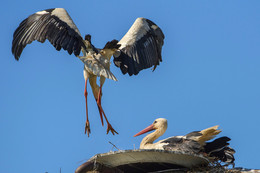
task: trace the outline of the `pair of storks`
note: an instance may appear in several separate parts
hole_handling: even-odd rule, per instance
[[[150,20],[143,18],[137,18],[133,25],[120,41],[114,40],[107,42],[103,49],[99,49],[94,47],[91,42],[91,35],[86,35],[83,39],[77,27],[65,9],[61,8],[54,8],[41,11],[31,15],[20,23],[13,36],[12,51],[16,60],[19,60],[21,54],[26,45],[35,40],[43,43],[47,39],[59,52],[62,48],[70,54],[74,53],[84,64],[84,68],[85,88],[84,93],[86,101],[86,119],[85,132],[89,137],[90,127],[88,116],[87,99],[87,81],[89,81],[92,91],[97,103],[102,124],[103,126],[103,116],[107,123],[107,133],[111,132],[112,134],[117,133],[110,124],[101,105],[102,88],[106,78],[118,81],[110,70],[110,61],[112,54],[114,57],[114,62],[116,66],[120,68],[123,74],[136,75],[142,70],[154,66],[153,71],[156,67],[162,61],[161,52],[164,41],[164,34],[158,26]],[[215,126],[201,131],[189,133],[188,135],[171,137],[160,141],[154,144],[153,143],[156,139],[164,133],[167,127],[167,121],[161,118],[154,121],[152,125],[134,136],[136,136],[155,129],[155,132],[146,136],[141,143],[140,149],[155,149],[192,151],[196,153],[203,152],[222,161],[232,163],[234,160],[233,154],[234,150],[228,147],[229,138],[225,137],[219,138],[212,142],[205,142],[211,139],[221,131]],[[100,77],[100,85],[97,84],[97,77]],[[82,57],[80,55],[82,51]]]

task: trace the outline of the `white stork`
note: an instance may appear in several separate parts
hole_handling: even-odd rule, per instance
[[[192,153],[203,153],[210,158],[214,160],[219,160],[231,164],[235,161],[233,154],[235,153],[235,150],[229,147],[229,144],[230,138],[226,137],[222,137],[218,138],[211,142],[205,142],[212,139],[222,131],[218,130],[218,126],[214,126],[200,131],[195,131],[188,134],[184,136],[175,136],[164,139],[154,143],[153,142],[158,138],[164,134],[167,128],[167,120],[163,118],[157,118],[152,124],[135,135],[133,136],[135,137],[153,130],[156,130],[149,134],[141,140],[140,149],[156,149],[176,151],[180,151]]]
[[[154,66],[153,71],[162,60],[161,51],[164,41],[164,35],[160,28],[156,24],[149,20],[144,18],[137,18],[133,25],[120,41],[114,40],[108,42],[103,49],[96,49],[91,43],[91,35],[86,35],[84,41],[77,27],[65,9],[61,8],[54,8],[37,12],[31,15],[20,23],[19,27],[14,31],[12,46],[12,52],[16,60],[19,60],[21,54],[26,45],[36,40],[42,43],[47,39],[58,51],[62,48],[70,54],[74,53],[84,64],[84,68],[85,88],[84,93],[86,101],[86,117],[85,134],[87,131],[88,137],[90,132],[90,124],[88,119],[87,96],[87,81],[89,81],[94,96],[97,103],[102,124],[103,126],[103,115],[107,123],[107,135],[110,130],[112,134],[117,133],[112,127],[107,118],[101,105],[102,87],[106,78],[108,78],[117,81],[117,80],[110,70],[110,59],[113,54],[114,58],[114,62],[116,66],[120,68],[123,74],[136,75],[142,70]],[[97,77],[100,77],[100,85],[97,84]],[[79,56],[82,51],[83,56]]]

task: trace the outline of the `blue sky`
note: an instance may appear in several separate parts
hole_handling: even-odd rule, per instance
[[[18,1],[11,0],[2,2],[0,19],[2,24],[0,45],[1,49],[0,77],[1,81],[0,90],[0,172],[11,173],[17,172],[36,173],[58,173],[61,167],[62,172],[74,172],[77,167],[96,154],[114,150],[109,141],[121,149],[132,149],[139,146],[142,136],[134,138],[133,135],[152,123],[154,119],[161,117],[168,119],[168,130],[161,139],[176,135],[182,135],[195,130],[200,130],[218,124],[223,131],[219,136],[228,136],[232,138],[231,146],[236,149],[236,166],[250,168],[259,168],[259,154],[260,88],[260,1],[253,0],[219,1],[188,1],[166,0],[162,1],[148,0],[133,0],[129,1],[107,0],[92,1],[84,0],[55,0],[36,1],[30,0]],[[111,69],[118,79],[118,83],[107,79],[103,88],[103,107],[113,127],[118,131],[119,135],[106,135],[106,125],[102,128],[97,107],[91,92],[89,96],[89,113],[92,133],[89,138],[84,134],[85,112],[83,65],[81,61],[64,51],[57,52],[47,40],[44,44],[34,42],[26,47],[19,62],[15,61],[11,51],[12,34],[21,21],[35,12],[54,7],[62,7],[66,9],[78,27],[82,35],[91,34],[93,45],[102,48],[106,42],[115,39],[120,40],[130,27],[137,17],[144,17],[151,20],[161,27],[165,35],[165,42],[162,53],[163,61],[154,73],[150,69],[143,71],[138,76],[132,77],[122,75],[119,69],[113,66]]]

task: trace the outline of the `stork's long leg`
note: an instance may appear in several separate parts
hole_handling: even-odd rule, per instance
[[[100,86],[98,94],[98,99],[96,100],[97,102],[97,104],[100,116],[101,120],[102,126],[104,126],[103,119],[102,110],[100,109],[101,105],[101,98],[102,88],[101,90],[102,86]]]
[[[86,131],[89,138],[89,133],[91,132],[90,129],[90,125],[88,117],[88,113],[87,98],[87,94],[88,96],[87,89],[87,80],[89,79],[86,79],[85,84],[85,88],[84,93],[86,104],[86,117],[85,132],[86,135]]]
[[[118,134],[118,132],[114,130],[112,126],[109,122],[107,118],[101,105],[101,100],[102,88],[103,84],[101,81],[98,94],[97,104],[99,109],[99,111],[102,116],[102,113],[107,123],[107,134],[108,134],[110,130],[111,132],[114,136],[114,133]]]
[[[97,76],[91,75],[90,75],[89,79],[90,85],[92,89],[93,94],[97,103],[98,103],[99,87],[96,82],[97,78]],[[97,104],[100,115],[102,126],[103,126],[104,122],[103,124],[103,119],[102,110],[101,110],[99,105]]]

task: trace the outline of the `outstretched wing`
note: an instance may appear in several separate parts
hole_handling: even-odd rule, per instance
[[[76,56],[79,55],[82,47],[86,50],[86,47],[78,29],[74,23],[65,9],[61,8],[52,8],[54,9],[49,9],[41,11],[31,15],[20,23],[19,27],[15,31],[13,35],[12,50],[13,55],[14,55],[16,60],[18,60],[22,52],[26,45],[31,43],[32,41],[36,40],[43,43],[47,38],[53,46],[59,51],[62,48],[70,54],[74,53]]]
[[[142,18],[137,18],[133,25],[125,35],[120,41],[121,46],[118,51],[114,54],[114,62],[116,66],[120,68],[123,74],[127,73],[131,76],[132,74],[136,75],[142,70],[154,66],[153,71],[162,60],[161,51],[164,41],[164,35],[160,28],[154,23],[148,19]]]

